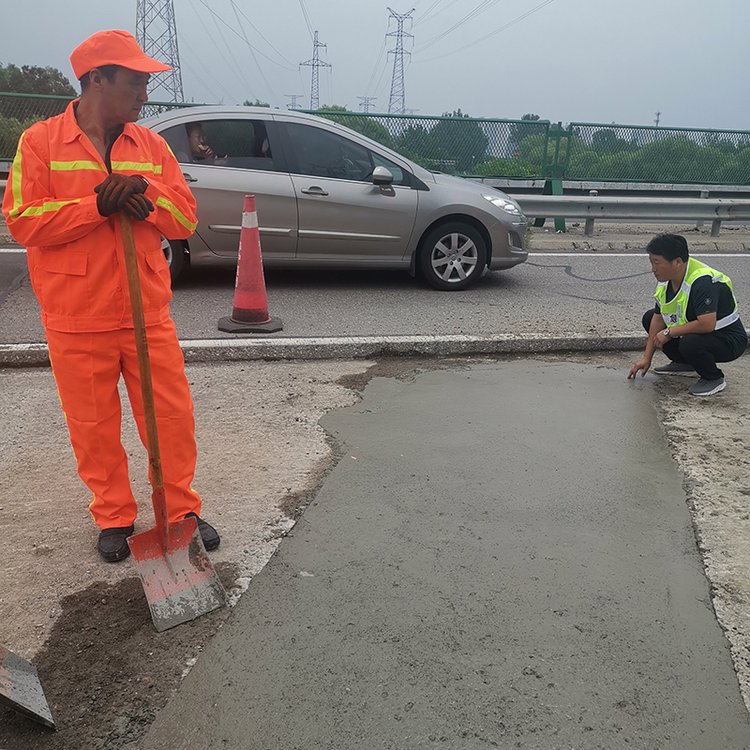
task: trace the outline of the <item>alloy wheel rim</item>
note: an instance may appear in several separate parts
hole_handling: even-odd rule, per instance
[[[472,275],[478,263],[478,250],[472,239],[464,234],[453,232],[441,238],[433,247],[430,260],[433,271],[442,281],[449,283],[458,283],[464,281]]]

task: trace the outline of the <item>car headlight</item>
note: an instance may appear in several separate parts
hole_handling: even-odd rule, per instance
[[[506,213],[517,216],[521,216],[522,212],[519,206],[515,202],[503,197],[504,196],[496,195],[484,194],[483,197],[495,206],[505,211]]]

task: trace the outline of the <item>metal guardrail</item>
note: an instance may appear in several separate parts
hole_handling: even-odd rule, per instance
[[[750,222],[750,200],[737,199],[635,197],[564,196],[534,195],[511,195],[519,204],[527,217],[585,219],[585,235],[589,236],[593,234],[595,219],[631,221],[712,221],[711,236],[719,236],[722,222],[730,221]],[[7,182],[0,179],[0,201]]]
[[[750,200],[733,199],[628,197],[569,196],[520,195],[515,197],[527,217],[585,219],[585,234],[589,236],[593,233],[595,219],[647,221],[712,221],[711,236],[719,236],[722,221],[741,221],[750,222]]]

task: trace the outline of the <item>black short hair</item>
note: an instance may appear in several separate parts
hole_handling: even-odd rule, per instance
[[[96,68],[101,71],[104,76],[108,81],[112,82],[116,76],[117,70],[122,66],[114,65],[104,65]],[[81,92],[85,91],[88,87],[90,82],[89,76],[90,70],[79,79],[79,83],[81,87]]]
[[[665,233],[654,236],[648,244],[646,249],[648,253],[664,257],[667,261],[672,261],[679,258],[685,262],[689,260],[689,254],[687,241],[682,235]]]

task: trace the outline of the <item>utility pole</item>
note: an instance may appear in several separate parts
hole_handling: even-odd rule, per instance
[[[663,114],[659,111],[658,111],[655,113],[656,117],[655,121],[655,125],[658,129],[660,122],[660,115]]]
[[[149,95],[158,94],[152,98],[170,102],[183,102],[184,98],[173,0],[137,0],[136,21],[136,38],[146,54],[171,66],[172,70],[153,74],[149,82]]]
[[[296,101],[303,98],[303,95],[289,94],[283,95],[291,100],[287,105],[287,109],[293,110],[301,108]]]
[[[370,112],[371,104],[375,101],[377,97],[363,96],[357,97],[360,101],[360,106],[363,110],[365,114]]]
[[[396,48],[387,52],[394,55],[394,63],[388,111],[388,113],[403,114],[405,109],[404,56],[409,53],[404,51],[404,38],[413,38],[412,34],[404,31],[404,23],[408,20],[412,20],[413,8],[406,14],[397,14],[389,6],[390,18],[395,19],[397,26],[396,30],[385,35],[396,37]]]
[[[301,66],[311,67],[311,86],[310,109],[315,110],[319,109],[319,70],[321,67],[330,68],[333,67],[326,62],[321,61],[319,54],[319,48],[327,48],[327,45],[318,41],[318,31],[314,31],[313,52],[313,58],[299,64]]]

